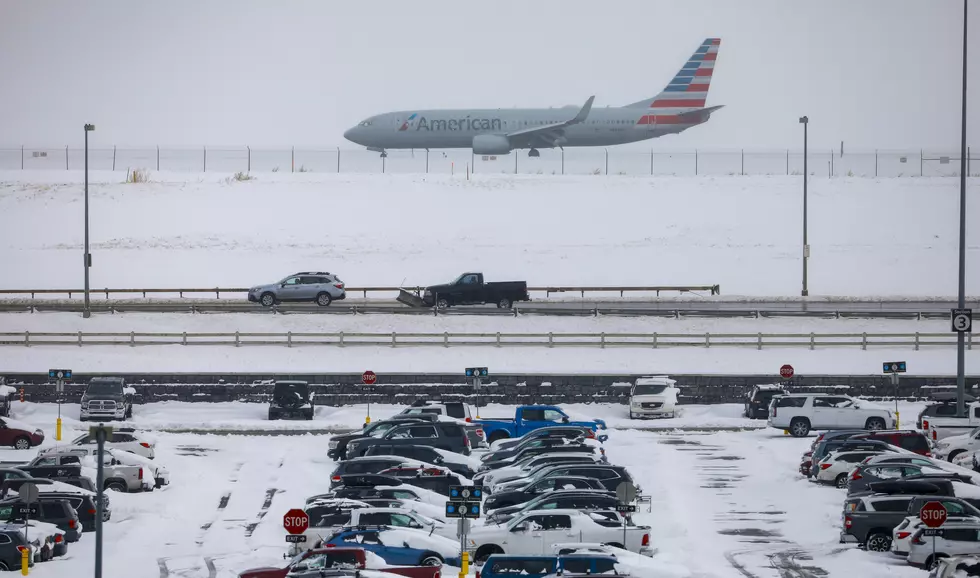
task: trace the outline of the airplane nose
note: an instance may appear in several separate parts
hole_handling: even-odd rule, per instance
[[[358,135],[357,127],[352,127],[343,133],[344,138],[352,142],[359,144],[357,140],[357,133]]]

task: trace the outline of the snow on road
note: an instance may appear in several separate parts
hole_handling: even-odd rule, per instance
[[[492,280],[526,279],[532,285],[719,285],[727,295],[799,295],[801,182],[798,177],[592,177],[479,174],[467,179],[445,175],[261,174],[251,182],[230,181],[227,174],[152,173],[150,184],[124,184],[120,173],[96,172],[91,175],[92,286],[193,287],[242,286],[272,282],[299,270],[329,270],[351,285],[431,284],[452,279],[465,270],[481,270]],[[950,178],[813,178],[809,189],[809,288],[811,295],[951,295],[956,288],[957,236],[948,224],[957,213],[958,180]],[[81,171],[1,171],[0,176],[0,220],[4,249],[0,254],[4,288],[79,286],[63,274],[76,268],[83,242]],[[980,260],[980,232],[970,228],[968,262]],[[967,290],[980,287],[980,269],[968,269]],[[967,218],[975,220],[980,209],[971,204]],[[37,223],[59,223],[38,234]],[[969,194],[980,192],[980,184],[971,181]]]
[[[779,571],[803,565],[815,575],[902,578],[924,575],[889,555],[875,555],[836,543],[843,492],[807,482],[796,472],[797,460],[813,438],[795,439],[769,428],[737,432],[644,431],[612,429],[606,446],[610,461],[627,467],[651,503],[649,513],[642,504],[636,522],[651,525],[651,544],[658,552],[645,566],[649,575],[689,578],[770,577],[798,575]],[[281,566],[286,546],[280,518],[289,508],[302,506],[307,496],[326,490],[334,464],[324,456],[330,435],[272,436],[222,436],[154,431],[157,459],[171,471],[171,485],[147,494],[111,494],[113,519],[105,525],[105,578],[208,577],[233,578],[244,569],[267,565]],[[261,421],[255,416],[249,417],[242,404],[183,404],[169,402],[139,406],[131,422],[138,427],[210,425],[206,409],[225,416],[240,414],[243,420]],[[30,573],[41,578],[59,578],[70,573],[86,574],[92,569],[94,536],[88,533],[69,547],[69,559],[40,564]],[[737,405],[689,407],[677,420],[661,420],[685,427],[740,423],[763,424],[737,417]],[[605,417],[613,428],[631,426],[616,406],[572,405],[565,407],[574,418]],[[14,417],[50,431],[56,406],[14,403]],[[362,417],[358,407],[330,408],[329,422],[357,427]],[[63,406],[68,439],[83,427],[72,419],[78,408]],[[34,451],[1,450],[0,460],[29,460]],[[399,406],[379,406],[377,416],[391,415]],[[902,404],[903,413],[911,417],[920,406]],[[502,415],[513,407],[498,406],[487,409]]]

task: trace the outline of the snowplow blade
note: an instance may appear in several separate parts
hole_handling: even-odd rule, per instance
[[[404,289],[399,289],[399,295],[396,299],[397,301],[410,307],[420,308],[424,306],[422,299],[417,293]]]

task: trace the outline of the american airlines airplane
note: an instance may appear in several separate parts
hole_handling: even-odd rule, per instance
[[[539,148],[602,146],[630,143],[681,132],[707,121],[711,114],[724,105],[704,107],[720,45],[720,38],[707,38],[659,95],[621,107],[592,109],[594,95],[578,110],[574,107],[538,109],[480,109],[399,111],[372,116],[344,133],[346,139],[386,156],[386,149],[438,149],[471,148],[476,155],[502,155],[516,149],[529,149],[529,157],[539,157]]]

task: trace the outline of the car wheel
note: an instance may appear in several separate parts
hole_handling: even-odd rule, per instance
[[[838,475],[835,479],[835,486],[838,488],[846,488],[848,484],[848,478],[846,472]]]
[[[603,545],[615,548],[624,549],[625,549],[623,545],[613,542],[609,542],[611,543],[606,543]]]
[[[437,555],[432,554],[424,555],[419,564],[421,566],[440,566],[444,564],[442,558]]]
[[[498,308],[505,309],[510,309],[512,306],[512,301],[506,298],[501,298],[497,304]]]
[[[486,545],[479,548],[475,554],[474,559],[475,562],[482,565],[492,554],[502,554],[504,553],[503,549],[495,545]]]
[[[125,493],[128,489],[127,485],[123,482],[119,481],[109,481],[105,486],[105,490],[112,490]]]
[[[260,301],[263,306],[270,307],[276,304],[276,300],[275,295],[270,292],[266,292],[260,297]]]
[[[865,429],[874,431],[885,430],[885,421],[881,418],[869,418],[866,423]]]
[[[810,430],[810,422],[805,418],[794,418],[790,424],[790,432],[793,437],[803,437],[807,436]]]
[[[316,297],[315,301],[317,305],[322,306],[329,306],[332,301],[331,296],[325,292],[320,292]]]
[[[879,552],[886,552],[890,550],[892,539],[889,535],[882,533],[876,533],[870,536],[869,536],[866,542],[866,548],[868,551]]]
[[[9,568],[5,562],[0,561],[0,571],[9,571]]]
[[[15,439],[13,445],[14,449],[21,450],[25,450],[30,449],[31,445],[30,439],[24,436],[22,436]]]
[[[442,298],[437,301],[437,308],[440,309],[445,309],[449,308],[450,305],[447,299],[443,298]]]
[[[966,450],[954,450],[954,451],[950,453],[946,461],[953,462],[956,457],[964,452]]]

